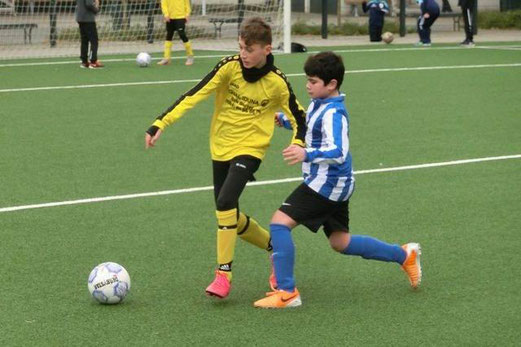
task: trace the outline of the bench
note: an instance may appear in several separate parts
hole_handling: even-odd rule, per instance
[[[37,24],[33,23],[17,23],[13,24],[0,24],[0,30],[22,29],[24,30],[24,44],[26,44],[28,39],[29,43],[31,43],[32,33],[33,28],[37,28]]]
[[[211,17],[207,20],[214,25],[215,31],[214,37],[216,38],[220,38],[222,34],[222,28],[223,24],[232,24],[236,23],[237,24],[241,22],[246,18],[237,16],[235,17],[229,16],[227,17]],[[264,17],[263,19],[267,22],[271,22],[271,18],[269,17]]]
[[[461,27],[461,25],[460,21],[462,17],[462,14],[458,12],[440,12],[439,18],[452,18],[453,20],[453,31],[460,31]],[[414,17],[416,18],[420,16],[420,12],[406,12],[406,17]],[[399,18],[399,11],[397,15]]]
[[[237,17],[212,17],[207,20],[214,25],[215,31],[214,37],[216,38],[220,38],[222,34],[222,28],[223,24],[227,23],[228,24],[239,23],[239,18]]]
[[[449,17],[453,19],[453,31],[460,31],[461,27],[461,25],[460,21],[462,17],[462,15],[461,13],[449,12],[441,12],[439,16],[440,17]]]

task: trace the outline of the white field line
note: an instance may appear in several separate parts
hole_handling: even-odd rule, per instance
[[[80,64],[79,60],[65,60],[61,61],[55,61],[24,63],[14,63],[0,64],[0,68],[5,67],[19,67],[34,66],[57,65]],[[135,58],[114,58],[110,59],[103,59],[103,63],[112,62],[135,62]],[[206,58],[221,58],[227,55],[226,53],[216,55],[211,55],[197,56],[197,59]],[[187,58],[184,56],[174,57],[174,56],[170,58],[173,60],[183,60]],[[152,58],[152,60],[159,60],[163,58],[158,57],[156,58]]]
[[[358,49],[352,49],[334,50],[338,53],[360,53],[373,52],[377,53],[384,52],[415,51],[422,51],[426,52],[436,50],[447,50],[468,49],[467,47],[453,46],[443,46],[441,47],[431,47],[427,49],[422,47],[383,48],[375,49],[374,48]],[[38,62],[12,63],[0,64],[0,68],[9,67],[45,66],[48,65],[56,65],[79,64],[79,60],[65,60],[61,61],[48,61]],[[222,54],[206,55],[197,55],[195,59],[208,59],[221,58],[227,55],[236,53],[236,51],[231,51]],[[493,49],[506,49],[517,50],[521,48],[518,46],[481,46],[481,45],[474,48]],[[103,62],[131,62],[135,61],[135,58],[114,58],[110,59],[104,59]],[[173,60],[183,60],[187,58],[183,56],[172,57]],[[310,51],[305,54],[314,54],[320,51]],[[275,55],[282,55],[285,53],[280,53],[274,52]],[[157,60],[162,59],[159,57],[157,58],[152,58],[152,60]]]
[[[158,196],[189,193],[204,191],[209,191],[213,190],[213,186],[198,187],[172,190],[162,191],[110,196],[83,199],[25,205],[0,208],[0,213],[10,212],[24,210],[53,207],[82,204],[101,202],[107,201],[132,199]],[[355,171],[355,175],[388,172],[411,170],[427,168],[440,167],[482,162],[515,159],[521,159],[521,154],[510,155],[478,158],[433,163],[383,168]],[[260,186],[274,184],[278,184],[290,182],[301,181],[301,177],[279,179],[260,181],[248,183],[248,186]]]
[[[152,85],[187,83],[196,83],[200,81],[200,79],[188,79],[186,80],[151,81],[137,82],[124,82],[118,83],[98,84],[82,85],[60,86],[38,87],[22,88],[0,89],[0,93],[26,92],[31,91],[63,90],[72,89],[100,88],[113,87],[124,87],[129,86]],[[488,68],[521,67],[521,63],[510,63],[508,64],[491,64],[469,65],[437,66],[409,67],[373,69],[351,70],[344,72],[347,74],[370,73],[391,72],[425,71],[432,70],[470,69]],[[297,73],[295,74],[285,74],[289,77],[304,76],[304,73]]]
[[[473,48],[477,48],[480,49],[497,50],[506,50],[521,51],[521,46],[477,46]]]

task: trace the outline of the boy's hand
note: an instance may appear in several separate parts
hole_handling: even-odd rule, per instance
[[[275,112],[275,124],[279,127],[283,127],[289,130],[293,130],[292,129],[291,123],[290,123],[288,118],[281,112],[277,112],[276,114]]]
[[[145,134],[145,148],[147,149],[155,146],[155,144],[161,135],[162,132],[159,128],[153,137],[148,133]]]
[[[170,19],[169,16],[166,16],[166,14],[163,18],[164,22],[168,23],[169,21],[170,23]]]
[[[424,16],[425,19],[427,19],[431,16],[430,15],[429,13],[425,13]]]
[[[293,144],[284,149],[282,153],[285,161],[290,165],[293,165],[299,162],[303,162],[305,159],[307,154],[304,148]]]

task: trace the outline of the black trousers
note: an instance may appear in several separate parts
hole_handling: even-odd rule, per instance
[[[189,40],[186,34],[185,29],[186,19],[173,19],[166,23],[166,41],[172,41],[174,33],[174,31],[177,31],[179,36],[184,43],[188,42]]]
[[[369,28],[370,41],[373,42],[378,42],[382,41],[382,34],[383,26],[370,25]]]
[[[475,10],[475,2],[471,0],[467,6],[463,6],[461,7],[465,28],[466,39],[470,41],[473,41],[473,33],[474,27],[473,18],[473,14]]]
[[[96,24],[95,22],[78,22],[79,26],[81,41],[80,56],[82,63],[87,63],[89,59],[89,42],[90,44],[90,50],[91,54],[90,57],[90,61],[93,62],[97,61],[98,43],[98,36]]]
[[[417,28],[421,43],[431,43],[430,34],[431,36],[431,27],[438,17],[440,13],[432,13],[429,18],[424,18],[423,15],[420,15],[417,22]]]
[[[239,207],[239,198],[246,185],[247,182],[255,180],[253,175],[260,166],[261,160],[251,156],[243,155],[236,157],[229,161],[213,161],[214,196],[217,210],[224,211]]]

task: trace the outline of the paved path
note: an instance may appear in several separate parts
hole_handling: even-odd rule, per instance
[[[349,45],[365,45],[369,44],[376,45],[382,45],[382,43],[371,43],[368,36],[337,36],[329,35],[327,39],[323,39],[319,36],[303,36],[293,35],[292,41],[301,43],[307,46],[326,46]],[[503,42],[516,41],[521,44],[521,30],[486,30],[480,29],[478,34],[473,38],[477,45],[487,42]],[[432,33],[431,38],[434,46],[438,43],[458,43],[464,40],[465,36],[464,31],[440,31]],[[417,34],[410,33],[403,37],[395,36],[394,44],[413,44],[419,40]]]

